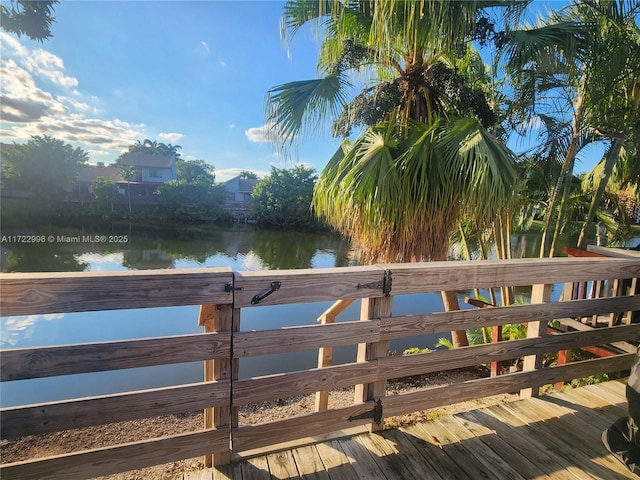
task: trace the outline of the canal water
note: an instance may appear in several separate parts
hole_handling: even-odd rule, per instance
[[[5,272],[60,271],[109,271],[211,267],[229,267],[237,271],[248,270],[339,267],[357,265],[356,252],[345,240],[331,233],[305,233],[258,230],[250,226],[204,231],[193,229],[142,228],[129,225],[103,225],[99,227],[68,228],[52,227],[2,229],[1,268]],[[80,313],[0,317],[0,349],[20,348],[166,336],[202,332],[197,325],[199,306],[177,307]],[[4,407],[159,387],[180,383],[193,383],[203,379],[202,363],[192,363],[3,383],[0,393],[0,405]],[[318,317],[330,306],[330,301],[299,305],[275,306],[242,309],[241,330],[261,330],[286,326],[315,324]],[[316,367],[317,354],[315,350],[263,357],[241,359],[239,374],[241,378]],[[402,315],[443,311],[440,294],[422,294],[395,297],[393,315]],[[391,342],[390,349],[399,353],[413,346],[434,348],[442,334],[414,337]],[[521,257],[534,256],[539,248],[539,235],[522,235],[513,239],[514,249]],[[355,361],[356,346],[334,348],[334,364]],[[356,302],[338,317],[338,321],[358,320],[360,302]],[[463,297],[471,292],[459,292]]]

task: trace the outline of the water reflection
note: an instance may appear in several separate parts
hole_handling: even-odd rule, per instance
[[[142,228],[131,225],[103,225],[97,228],[86,227],[71,228],[43,227],[36,230],[29,228],[29,234],[55,240],[38,243],[2,243],[1,267],[3,272],[15,272],[103,270],[106,263],[115,269],[167,269],[203,266],[227,266],[240,269],[286,269],[346,266],[355,262],[349,243],[333,233],[309,233],[260,230],[249,227],[224,229],[164,228]],[[3,231],[3,235],[25,235],[26,229],[12,228],[10,232]],[[80,242],[65,242],[58,239],[79,238]],[[108,241],[83,241],[100,237]]]

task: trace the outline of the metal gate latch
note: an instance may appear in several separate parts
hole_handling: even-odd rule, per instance
[[[376,424],[380,426],[382,421],[382,407],[383,407],[381,397],[375,402],[375,406],[372,410],[361,413],[361,414],[349,416],[348,419],[350,422],[354,420],[372,418]]]
[[[253,305],[259,304],[260,302],[270,295],[281,288],[281,282],[277,281],[275,281],[270,283],[270,290],[261,295],[256,295],[252,298],[251,303]]]

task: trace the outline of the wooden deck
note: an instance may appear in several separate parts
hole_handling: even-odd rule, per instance
[[[183,480],[240,479],[284,479],[297,478],[346,480],[355,479],[385,479],[389,480],[426,479],[476,480],[481,479],[567,479],[638,479],[602,447],[600,433],[616,419],[626,414],[625,384],[619,380],[572,390],[485,408],[436,419],[408,427],[338,439],[247,459],[226,466],[185,474]]]

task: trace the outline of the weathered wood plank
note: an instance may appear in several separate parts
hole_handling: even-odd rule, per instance
[[[517,429],[497,420],[483,409],[456,414],[454,418],[463,423],[465,427],[502,457],[509,465],[516,466],[517,470],[527,478],[563,480],[576,480],[575,476],[566,470],[566,466],[556,462],[554,457],[538,446],[534,445],[523,435],[518,433]]]
[[[41,459],[4,465],[0,466],[0,474],[3,480],[63,480],[91,478],[175,461],[205,455],[208,451],[224,449],[229,440],[229,430],[212,430],[165,437],[157,439],[80,452]]]
[[[271,475],[270,475],[268,462],[266,456],[256,457],[245,460],[241,464],[242,480],[271,480]]]
[[[4,408],[0,411],[0,427],[3,438],[14,438],[20,436],[41,434],[57,431],[171,414],[196,411],[212,406],[230,404],[230,386],[228,381],[221,381],[168,387],[59,402]]]
[[[323,464],[331,479],[350,480],[358,480],[359,478],[356,472],[350,463],[349,459],[340,446],[338,442],[334,440],[316,444],[316,449],[320,456]]]
[[[0,274],[0,290],[2,294],[0,301],[0,311],[3,316],[125,309],[178,306],[183,305],[196,305],[209,303],[228,304],[232,302],[232,293],[225,291],[225,285],[234,279],[230,268],[221,268],[111,272],[84,272],[20,273]]]
[[[240,307],[251,307],[257,305],[273,305],[291,303],[304,303],[322,301],[333,301],[341,299],[350,299],[384,295],[381,289],[363,287],[374,282],[382,281],[385,271],[377,266],[363,266],[361,267],[347,267],[316,269],[282,270],[274,271],[244,271],[235,273],[235,306]],[[279,289],[263,299],[258,303],[251,303],[255,296],[260,297],[270,291],[272,282],[280,282]]]
[[[234,334],[233,343],[235,356],[239,358],[262,355],[305,350],[316,349],[325,346],[336,346],[353,345],[361,342],[376,341],[380,338],[380,327],[379,322],[371,321],[364,322],[354,321],[329,324],[315,325],[309,325],[276,329],[247,332],[241,332]]]
[[[396,480],[394,479],[388,479],[376,463],[371,452],[353,437],[351,438],[340,439],[336,441],[347,456],[358,478],[365,479]]]
[[[469,479],[473,480],[480,478],[474,464],[460,466],[455,459],[458,450],[446,444],[445,438],[440,426],[432,422],[426,422],[413,425],[407,428],[402,429],[403,432],[418,448],[426,462],[430,464],[439,472],[443,479]]]
[[[393,295],[426,292],[438,292],[452,290],[461,290],[507,286],[526,286],[539,283],[541,278],[548,284],[590,280],[603,280],[613,278],[632,278],[640,276],[640,263],[639,259],[605,258],[556,258],[543,259],[529,258],[525,259],[445,262],[435,262],[404,264],[382,264],[377,266],[391,270],[393,282],[391,293]]]
[[[384,397],[383,414],[385,418],[412,412],[479,398],[486,396],[517,391],[533,384],[552,384],[558,381],[582,377],[597,373],[620,371],[630,367],[634,358],[634,354],[624,354],[619,356],[575,362],[566,365],[549,367],[541,370],[506,374],[496,377],[478,379],[449,385],[435,387],[425,390],[400,394]]]
[[[234,383],[233,388],[234,404],[239,406],[279,398],[283,398],[310,393],[320,390],[331,390],[350,386],[360,381],[374,381],[378,379],[375,364],[368,362],[366,363],[350,363],[318,369],[312,369],[296,372],[276,374],[239,380]]]
[[[370,419],[365,418],[348,420],[350,418],[371,411],[374,406],[374,401],[333,410],[328,410],[277,421],[255,425],[238,427],[234,432],[233,440],[234,450],[240,452],[301,438],[317,435],[368,423]]]
[[[196,334],[122,341],[2,350],[2,368],[0,372],[0,381],[6,381],[103,371],[151,366],[187,362],[202,361],[206,359],[226,357],[230,356],[231,333]]]
[[[272,476],[278,479],[284,479],[301,478],[296,467],[296,464],[291,451],[283,451],[281,452],[277,452],[267,455],[267,459],[270,471]]]
[[[394,455],[398,455],[400,459],[408,468],[413,474],[412,478],[428,480],[441,479],[441,472],[436,471],[429,463],[425,462],[423,457],[414,444],[410,441],[406,435],[396,429],[388,429],[375,433],[386,439],[393,449]]]
[[[373,459],[387,479],[397,479],[401,480],[410,478],[415,479],[423,478],[426,480],[431,480],[431,478],[423,476],[420,470],[414,471],[405,463],[405,459],[401,457],[398,449],[377,432],[358,436],[355,440],[360,443],[370,452]]]
[[[462,422],[458,421],[452,417],[441,417],[433,421],[443,427],[462,448],[468,453],[464,456],[465,462],[472,461],[485,467],[490,474],[500,479],[518,479],[523,480],[531,477],[524,477],[521,471],[514,467],[521,466],[522,462],[513,464],[500,455],[474,435]],[[513,456],[508,459],[517,462],[518,456]]]
[[[382,339],[391,339],[405,337],[408,331],[415,335],[447,332],[458,329],[467,329],[515,323],[524,323],[532,321],[547,321],[562,318],[607,314],[611,312],[623,312],[629,310],[640,309],[640,297],[626,296],[624,297],[578,300],[563,302],[553,302],[544,304],[518,305],[488,309],[466,310],[418,315],[384,317],[380,319],[380,334]]]
[[[511,411],[525,420],[532,428],[533,434],[557,450],[556,454],[561,455],[575,462],[597,478],[629,478],[637,478],[617,460],[609,455],[603,455],[606,451],[599,441],[601,430],[592,426],[588,420],[582,421],[577,421],[571,410],[560,406],[556,403],[552,408],[542,400],[532,398],[524,407],[517,402],[504,405],[506,409]],[[584,441],[585,438],[593,438],[593,442]]]
[[[304,446],[292,450],[292,454],[298,471],[301,477],[305,479],[316,480],[330,480],[329,474],[327,472],[320,456],[315,446]]]
[[[527,355],[540,354],[585,346],[609,343],[620,340],[637,338],[640,334],[640,323],[628,326],[620,326],[603,329],[598,329],[582,332],[572,332],[549,336],[542,338],[534,338],[465,347],[449,350],[444,350],[404,356],[381,358],[377,360],[378,374],[380,378],[395,378],[406,376],[429,373],[490,363],[494,360],[502,361],[520,357]],[[620,330],[627,327],[629,330]]]

